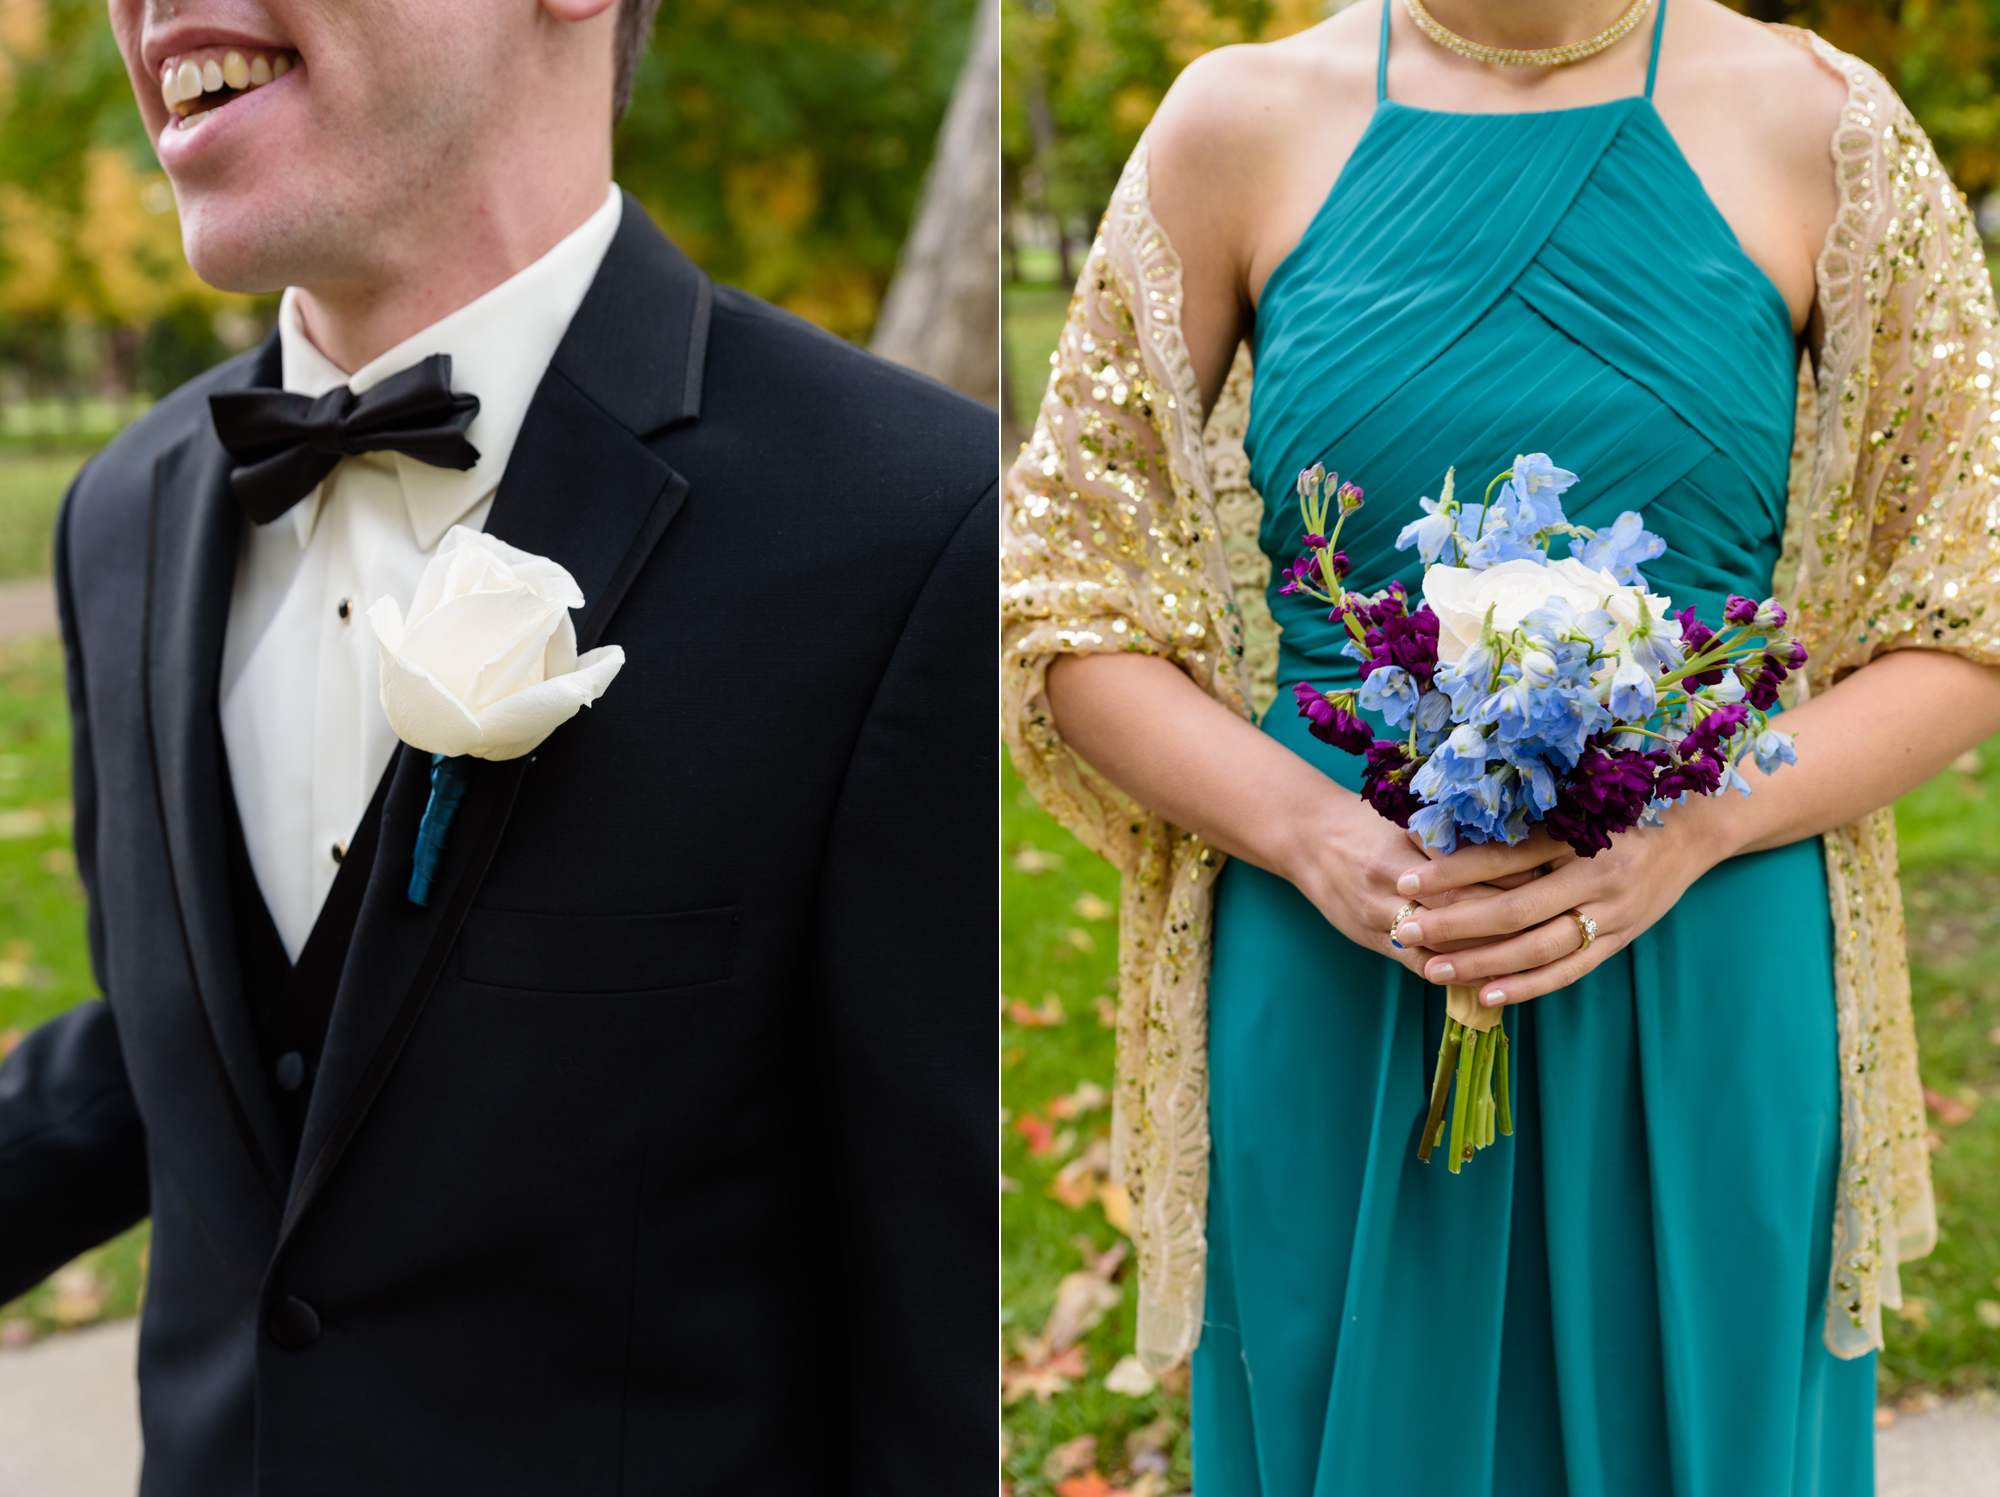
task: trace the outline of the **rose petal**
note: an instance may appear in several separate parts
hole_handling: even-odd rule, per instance
[[[400,649],[405,630],[404,617],[393,597],[385,595],[367,610],[366,616],[384,650],[393,651]]]
[[[576,671],[532,686],[485,709],[476,718],[485,742],[467,751],[484,759],[505,760],[522,756],[540,745],[554,729],[599,698],[622,668],[625,656],[621,647],[607,645],[580,657]]]
[[[577,668],[578,660],[573,622],[566,610],[546,649],[543,666],[543,679],[551,679],[571,673]]]
[[[381,705],[398,737],[421,751],[454,756],[471,752],[483,739],[481,727],[450,692],[424,669],[385,647],[381,651]]]
[[[475,592],[446,599],[435,611],[410,623],[399,650],[415,664],[425,670],[461,700],[468,702],[481,670],[532,639],[536,666],[551,633],[564,613],[561,606],[544,601],[523,587],[503,591]]]
[[[489,533],[466,531],[471,544],[478,546],[507,567],[519,583],[529,587],[548,601],[562,603],[571,608],[584,606],[584,598],[572,575],[564,568],[550,559],[512,546]]]

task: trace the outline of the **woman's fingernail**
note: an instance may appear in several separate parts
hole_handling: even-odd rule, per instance
[[[1400,941],[1406,946],[1416,946],[1422,944],[1422,930],[1415,921],[1409,921],[1398,927],[1395,933],[1396,939]]]
[[[1503,1002],[1505,998],[1505,990],[1497,987],[1487,990],[1482,996],[1482,1001],[1488,1005],[1497,1005]]]
[[[1420,880],[1416,872],[1412,871],[1402,876],[1399,880],[1397,886],[1398,892],[1406,896],[1412,896],[1419,892]]]
[[[1445,983],[1453,981],[1455,977],[1455,968],[1449,963],[1439,963],[1432,968],[1431,977],[1434,982]]]

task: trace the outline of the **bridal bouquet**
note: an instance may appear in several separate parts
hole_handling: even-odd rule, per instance
[[[1689,795],[1751,790],[1738,767],[1749,756],[1767,774],[1796,759],[1792,738],[1769,725],[1780,685],[1806,658],[1777,602],[1728,597],[1719,630],[1648,590],[1637,566],[1665,553],[1665,543],[1628,510],[1604,531],[1570,524],[1559,500],[1577,476],[1532,453],[1495,478],[1477,506],[1453,498],[1453,475],[1398,537],[1398,550],[1415,546],[1427,568],[1416,608],[1400,583],[1365,596],[1345,586],[1349,560],[1338,549],[1340,529],[1362,502],[1362,491],[1315,465],[1298,476],[1307,551],[1284,572],[1281,592],[1323,600],[1349,636],[1343,652],[1359,663],[1360,690],[1323,693],[1301,681],[1293,690],[1314,737],[1366,759],[1362,795],[1372,807],[1442,855],[1464,842],[1521,842],[1537,824],[1585,858]],[[1444,1134],[1446,1102],[1455,1090],[1447,1165],[1455,1174],[1474,1151],[1511,1130],[1506,1039],[1499,1008],[1481,1008],[1471,985],[1447,986],[1447,1021],[1419,1152],[1425,1161]],[[1357,709],[1374,711],[1403,736],[1377,740]],[[1553,560],[1548,546],[1564,537],[1569,555]]]

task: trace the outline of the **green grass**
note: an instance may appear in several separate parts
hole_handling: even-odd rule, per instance
[[[1049,375],[1049,358],[1056,346],[1069,304],[1071,288],[1053,284],[1014,283],[1003,288],[1003,340],[1012,387],[1014,418],[1024,433],[1032,431]]]
[[[1072,1209],[1047,1194],[1061,1167],[1109,1139],[1109,1109],[1051,1119],[1050,1103],[1087,1081],[1109,1090],[1113,1066],[1113,1031],[1100,1022],[1099,1009],[1116,995],[1116,874],[1040,811],[1010,768],[1003,774],[1003,1099],[1006,1110],[1001,1163],[1009,1187],[1003,1197],[1003,1332],[1006,1356],[1017,1355],[1019,1336],[1036,1334],[1048,1319],[1061,1277],[1083,1267],[1077,1236],[1100,1253],[1120,1240],[1097,1199]],[[1188,1486],[1185,1392],[1157,1391],[1136,1399],[1106,1390],[1103,1378],[1132,1348],[1134,1300],[1129,1262],[1120,1277],[1121,1298],[1102,1323],[1082,1339],[1089,1373],[1071,1388],[1043,1402],[1031,1393],[1005,1410],[1006,1472],[1018,1497],[1055,1492],[1055,1482],[1042,1472],[1053,1450],[1084,1435],[1097,1437],[1096,1470],[1122,1485],[1127,1438],[1149,1428],[1171,1461],[1170,1491]],[[1052,1151],[1037,1158],[1016,1125],[1024,1116],[1048,1122],[1054,1132]],[[1059,1024],[1026,1026],[1005,1015],[1017,1001],[1044,1016],[1062,1010]]]
[[[0,1053],[11,1049],[26,1029],[98,993],[89,967],[82,893],[71,848],[68,759],[69,739],[60,647],[52,638],[0,642]],[[10,1344],[66,1326],[136,1312],[142,1289],[148,1231],[142,1226],[77,1261],[0,1312],[0,1344]]]
[[[50,546],[55,516],[66,489],[89,453],[82,451],[48,452],[0,451],[0,580],[48,574],[50,567]]]

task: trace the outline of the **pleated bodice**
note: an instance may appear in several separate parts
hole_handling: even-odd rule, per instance
[[[1366,489],[1367,503],[1342,534],[1355,583],[1372,590],[1396,577],[1415,588],[1422,570],[1414,551],[1395,552],[1394,538],[1455,465],[1461,496],[1469,501],[1519,453],[1540,451],[1582,476],[1564,502],[1576,523],[1600,526],[1635,508],[1671,549],[1645,570],[1653,587],[1713,618],[1728,590],[1763,595],[1781,547],[1794,411],[1795,353],[1787,307],[1772,281],[1747,257],[1646,95],[1546,113],[1466,114],[1415,109],[1384,99],[1303,239],[1267,279],[1257,316],[1253,397],[1245,445],[1265,508],[1260,544],[1279,567],[1297,555],[1302,528],[1293,489],[1297,471],[1317,461]],[[1321,606],[1271,591],[1270,603],[1283,632],[1279,679],[1346,684],[1355,672]]]

